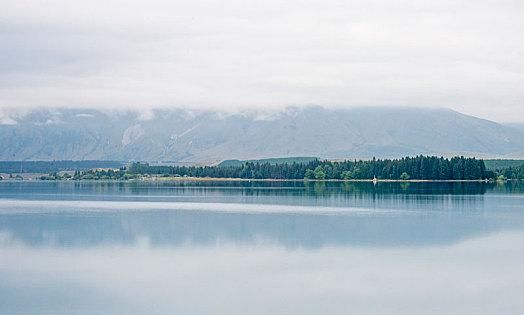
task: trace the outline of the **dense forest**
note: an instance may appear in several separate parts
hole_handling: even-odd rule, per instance
[[[182,166],[150,165],[146,163],[132,163],[127,167],[99,169],[77,170],[73,173],[53,172],[39,178],[43,180],[59,180],[63,179],[82,180],[124,180],[135,179],[146,176],[175,177],[195,177],[256,179],[276,179],[343,180],[367,180],[375,178],[386,180],[445,180],[524,179],[524,165],[507,167],[490,170],[486,168],[484,160],[462,157],[447,158],[431,156],[417,156],[398,159],[382,159],[343,161],[312,160],[305,162],[279,163],[248,161],[243,163],[224,166]]]
[[[523,180],[524,178],[524,163],[523,165],[517,166],[512,166],[504,168],[497,169],[493,172],[502,179],[519,179]]]
[[[132,163],[126,171],[130,174],[153,174],[169,176],[209,177],[222,178],[263,179],[368,179],[389,179],[396,180],[400,179],[437,180],[474,180],[494,178],[498,175],[494,172],[486,169],[484,161],[475,158],[455,157],[450,159],[432,156],[419,156],[415,157],[407,157],[400,159],[379,159],[352,161],[327,161],[315,160],[304,163],[285,163],[279,164],[248,162],[238,166],[206,166],[202,167],[174,166],[152,166],[146,163]],[[513,178],[508,172],[506,177]]]

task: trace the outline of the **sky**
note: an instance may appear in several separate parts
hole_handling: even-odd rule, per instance
[[[47,0],[16,1],[0,0],[0,111],[38,107],[73,107],[145,109],[159,107],[176,107],[219,110],[278,109],[293,106],[319,105],[326,107],[386,106],[447,107],[467,114],[498,121],[524,121],[524,0],[441,0],[393,1],[389,0],[255,1],[213,1],[189,0],[167,1],[134,1],[98,0],[85,1]]]

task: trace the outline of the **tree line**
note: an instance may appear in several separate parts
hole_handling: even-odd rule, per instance
[[[99,169],[81,170],[77,170],[72,174],[65,172],[52,172],[48,175],[44,175],[40,176],[39,180],[124,180],[135,179],[139,177],[135,174],[130,174],[127,172],[125,167],[122,167],[118,169]]]
[[[233,166],[167,166],[157,165],[153,166],[146,163],[132,163],[127,170],[129,174],[200,177],[229,178],[256,179],[315,179],[319,180],[332,179],[385,179],[396,180],[400,179],[433,180],[477,180],[495,178],[500,174],[491,170],[487,170],[483,160],[474,158],[462,157],[454,157],[450,159],[442,157],[422,156],[406,157],[399,159],[382,159],[343,161],[313,160],[306,163],[286,163],[276,164],[252,162],[246,162],[241,165]],[[507,178],[517,178],[521,173],[512,169],[511,172],[504,170]]]
[[[501,168],[494,171],[495,174],[497,174],[498,178],[503,179],[517,179],[524,180],[524,165],[519,165],[521,166],[510,166],[505,168]]]

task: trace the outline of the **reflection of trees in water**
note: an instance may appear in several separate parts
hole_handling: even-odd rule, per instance
[[[377,183],[365,182],[305,182],[305,189],[321,194],[338,193],[339,190],[348,193],[375,195],[376,194],[430,194],[437,195],[441,194],[450,195],[480,195],[484,194],[488,191],[492,190],[496,185],[492,183],[470,182],[381,182]],[[314,187],[313,191],[310,187]]]
[[[177,197],[189,199],[203,197],[208,199],[196,201],[208,201],[214,197],[225,199],[232,197],[231,202],[257,202],[257,198],[265,197],[265,202],[288,200],[287,204],[297,202],[296,198],[306,197],[310,200],[324,201],[335,200],[343,204],[349,201],[370,198],[370,200],[384,200],[394,198],[407,202],[411,200],[446,200],[451,199],[458,203],[460,196],[477,195],[483,195],[487,193],[524,193],[524,185],[522,181],[509,182],[504,184],[496,183],[472,182],[381,182],[377,183],[365,182],[295,181],[284,182],[276,181],[261,182],[257,181],[185,181],[163,182],[105,182],[101,181],[93,182],[74,181],[69,182],[8,182],[0,184],[0,193],[11,193],[19,191],[30,195],[32,191],[47,194],[52,198],[53,194],[67,195],[69,199],[82,198],[86,199],[99,198],[113,198],[130,200],[134,198],[142,200],[154,199],[159,201],[163,198],[171,200]],[[449,198],[449,196],[458,196],[455,198]]]
[[[282,189],[287,192],[291,190],[311,191],[310,187],[317,187],[312,190],[321,194],[333,192],[337,190],[359,192],[371,194],[383,193],[430,194],[457,194],[461,195],[476,194],[483,194],[488,191],[499,192],[524,192],[524,181],[511,181],[504,183],[465,182],[379,182],[375,184],[371,182],[363,182],[297,181],[184,181],[179,181],[153,182],[129,181],[123,182],[111,181],[101,181],[29,182],[5,182],[0,185],[0,190],[11,191],[17,188],[32,188],[47,191],[59,191],[65,193],[85,192],[100,193],[152,194],[160,194],[164,192],[168,192],[182,188],[201,189],[208,191],[221,188],[233,190],[238,189],[249,191],[250,189],[268,192],[270,194]]]
[[[48,194],[50,199],[131,200],[152,201],[167,201],[243,203],[257,204],[263,212],[265,204],[271,204],[316,207],[323,206],[369,208],[369,213],[338,215],[268,213],[216,213],[212,211],[160,211],[95,213],[91,215],[40,215],[0,214],[0,230],[13,235],[14,239],[36,246],[54,244],[69,246],[105,244],[133,244],[142,236],[159,245],[172,245],[192,243],[212,245],[221,240],[236,242],[254,242],[261,238],[291,247],[311,247],[352,244],[380,246],[415,244],[434,244],[454,242],[473,236],[506,228],[521,228],[524,224],[520,209],[521,198],[498,198],[495,194],[510,193],[524,193],[522,182],[510,182],[504,185],[480,183],[411,183],[329,182],[183,182],[171,183],[110,182],[8,182],[0,184],[0,195],[4,197],[10,193],[12,198],[42,198],[40,194]],[[416,210],[412,212],[375,213],[372,209]]]
[[[315,182],[314,185],[314,192],[317,194],[324,194],[326,191],[326,183],[324,182]]]
[[[524,193],[524,180],[512,180],[514,181],[500,182],[496,182],[496,184],[493,188],[493,191],[499,193]]]

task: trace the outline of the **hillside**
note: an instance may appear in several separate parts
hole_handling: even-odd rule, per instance
[[[518,167],[524,165],[524,160],[504,159],[488,159],[484,161],[487,169],[491,170],[495,170],[500,169],[511,167]]]
[[[258,159],[275,157],[316,156],[323,158],[346,158],[395,157],[420,154],[451,155],[459,154],[493,158],[519,158],[524,151],[524,132],[507,126],[444,109],[386,108],[362,108],[331,110],[315,107],[302,109],[294,108],[264,117],[251,114],[228,115],[212,112],[196,112],[180,110],[156,110],[152,118],[145,120],[135,113],[130,112],[110,114],[94,110],[38,110],[22,116],[4,116],[0,125],[0,160],[127,160],[197,162],[214,162],[226,159]]]

